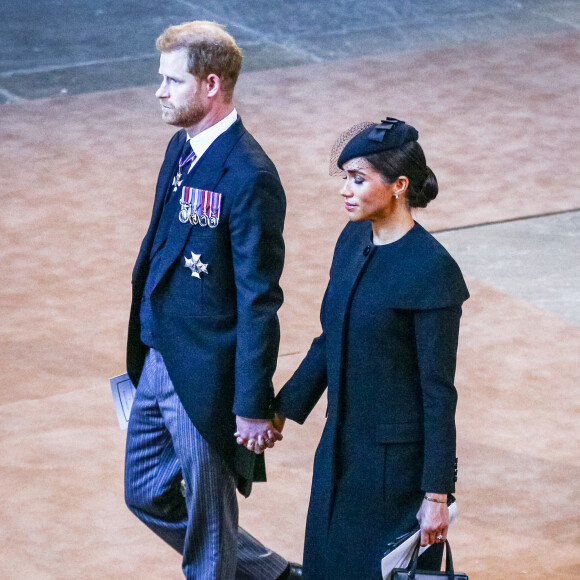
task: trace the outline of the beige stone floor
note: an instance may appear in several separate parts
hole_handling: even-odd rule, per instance
[[[179,557],[145,529],[124,507],[122,475],[125,434],[118,429],[107,378],[123,371],[131,269],[150,214],[154,184],[171,129],[160,123],[153,86],[0,107],[1,282],[0,424],[0,579],[180,579]],[[240,80],[237,106],[245,122],[277,163],[288,195],[287,263],[282,282],[287,299],[281,311],[282,341],[276,384],[279,388],[297,366],[318,330],[318,310],[336,237],[345,222],[337,192],[341,182],[327,176],[328,151],[338,133],[358,121],[395,116],[414,123],[440,184],[440,197],[416,218],[429,229],[438,230],[579,208],[580,32],[567,32],[534,39],[520,39],[432,51],[391,55],[244,74]],[[460,470],[458,488],[459,516],[451,537],[457,566],[475,580],[513,578],[578,578],[580,566],[580,460],[578,452],[578,359],[580,327],[468,276],[472,297],[465,305],[457,377]],[[268,454],[269,483],[257,485],[252,498],[241,502],[241,522],[265,542],[291,559],[300,560],[314,449],[324,421],[321,404],[304,427],[288,424],[284,442]]]

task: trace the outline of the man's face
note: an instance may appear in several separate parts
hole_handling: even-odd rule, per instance
[[[188,59],[187,50],[183,48],[168,52],[161,53],[159,73],[163,78],[160,86],[156,93],[161,105],[163,121],[171,125],[182,127],[187,129],[196,125],[205,117],[209,110],[209,105],[207,97],[207,82],[198,79],[188,71]]]

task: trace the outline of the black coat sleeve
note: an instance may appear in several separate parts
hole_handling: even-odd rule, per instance
[[[324,330],[322,334],[314,340],[306,356],[294,374],[277,395],[274,405],[276,411],[300,424],[304,422],[326,389],[327,381],[326,334]],[[321,319],[324,329],[326,294],[321,309]]]
[[[416,346],[424,410],[424,466],[422,480],[422,489],[427,492],[442,493],[454,492],[456,445],[455,413],[457,401],[457,392],[454,385],[461,305],[439,309],[415,311],[415,326]]]

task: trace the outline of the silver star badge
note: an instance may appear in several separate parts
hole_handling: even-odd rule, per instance
[[[184,256],[185,262],[185,266],[191,270],[193,276],[201,279],[200,273],[208,274],[207,269],[208,264],[203,263],[200,258],[201,258],[201,254],[195,254],[192,250],[191,255],[191,259]]]
[[[179,173],[175,176],[174,176],[172,184],[173,188],[173,191],[176,192],[181,184],[183,180],[180,180],[181,176],[181,173]]]

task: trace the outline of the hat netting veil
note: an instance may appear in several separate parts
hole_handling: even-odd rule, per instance
[[[365,121],[367,122],[362,122],[355,125],[343,132],[339,136],[332,147],[330,156],[329,175],[334,176],[342,175],[344,171],[338,167],[337,162],[339,157],[347,143],[355,136],[369,127],[378,124],[375,122]]]

